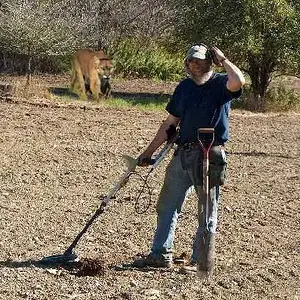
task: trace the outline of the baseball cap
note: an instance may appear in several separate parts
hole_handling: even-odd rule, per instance
[[[208,58],[208,52],[207,54],[208,49],[205,45],[201,44],[199,45],[195,45],[190,48],[187,53],[186,60],[189,60],[194,58],[202,60],[204,60]]]

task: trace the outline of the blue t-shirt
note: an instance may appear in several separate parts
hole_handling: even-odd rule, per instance
[[[166,109],[170,114],[180,119],[179,143],[181,144],[198,141],[198,129],[202,127],[206,128],[211,127],[215,128],[215,144],[222,145],[229,139],[229,117],[230,101],[234,98],[238,98],[241,94],[242,90],[235,92],[231,92],[227,89],[226,84],[228,78],[226,74],[217,73],[213,73],[210,79],[205,83],[201,85],[198,85],[190,78],[185,79],[179,83],[174,92],[172,97],[167,106]]]

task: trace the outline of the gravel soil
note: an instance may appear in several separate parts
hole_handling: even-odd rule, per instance
[[[136,270],[129,265],[138,253],[148,253],[156,223],[155,204],[170,154],[149,178],[152,194],[150,206],[146,212],[139,211],[148,205],[149,197],[143,197],[137,202],[136,195],[143,182],[138,175],[133,175],[115,199],[111,200],[103,213],[93,224],[77,245],[76,250],[81,259],[94,259],[103,262],[103,270],[96,276],[80,276],[63,268],[41,267],[40,260],[46,256],[63,253],[100,205],[100,196],[108,193],[126,170],[123,154],[135,157],[148,145],[165,116],[165,112],[145,111],[134,108],[111,108],[100,102],[64,101],[57,98],[49,99],[34,97],[27,99],[13,96],[10,100],[0,102],[0,179],[0,210],[1,214],[0,231],[0,299],[61,299],[254,299],[300,299],[300,224],[299,149],[300,145],[299,114],[288,113],[274,114],[259,114],[235,110],[231,112],[231,138],[226,147],[229,162],[227,180],[222,189],[217,240],[217,257],[215,274],[210,282],[203,282],[195,275],[181,275],[176,266],[172,270],[158,269]],[[186,251],[190,255],[197,217],[196,201],[193,193],[187,200],[179,220],[175,243],[176,256]],[[162,84],[133,80],[129,82],[116,81],[112,88],[116,92],[145,93],[171,93],[175,83]],[[145,175],[148,168],[136,168],[139,174]]]

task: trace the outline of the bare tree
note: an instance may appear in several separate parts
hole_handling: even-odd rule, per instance
[[[30,79],[32,60],[50,56],[70,54],[79,48],[83,47],[108,49],[125,38],[145,38],[149,40],[166,38],[170,33],[173,27],[174,7],[169,4],[169,0],[142,0],[138,3],[134,0],[62,0],[2,0],[0,8],[0,52],[4,53],[25,55],[27,59],[28,83]]]
[[[76,5],[86,17],[90,17],[95,21],[89,29],[89,37],[92,42],[97,43],[97,46],[103,47],[107,47],[125,38],[131,37],[134,38],[145,38],[156,39],[165,37],[169,29],[173,27],[172,21],[175,15],[175,11],[174,7],[170,5],[168,0],[143,0],[138,3],[134,0],[129,0],[125,1],[121,0],[106,0],[93,1],[77,0]]]
[[[93,21],[91,18],[84,18],[70,5],[72,1],[36,1],[24,0],[6,1],[4,0],[0,9],[0,32],[1,48],[8,52],[26,55],[28,60],[27,64],[28,72],[28,85],[30,81],[32,58],[53,55],[64,55],[72,52],[80,45],[84,44],[84,33]]]

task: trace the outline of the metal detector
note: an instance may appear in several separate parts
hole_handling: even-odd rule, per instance
[[[120,179],[110,191],[107,196],[104,197],[100,206],[81,231],[70,245],[63,254],[56,255],[45,257],[39,262],[46,265],[61,264],[66,264],[78,261],[80,260],[74,250],[76,246],[81,238],[92,224],[104,211],[110,200],[115,197],[116,193],[126,184],[130,176],[135,170],[139,160],[126,155],[122,155],[125,159],[127,164],[127,169]],[[147,176],[156,168],[172,148],[173,148],[174,144],[178,137],[178,133],[172,137],[155,157],[154,159],[151,159],[151,166]]]

